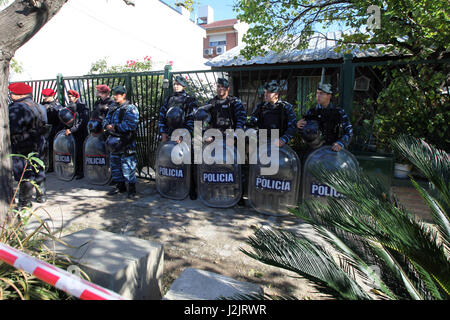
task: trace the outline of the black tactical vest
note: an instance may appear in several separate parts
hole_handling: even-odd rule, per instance
[[[284,134],[287,129],[287,117],[286,112],[284,107],[286,103],[280,101],[273,105],[266,102],[260,108],[258,119],[258,125],[259,129],[278,129],[281,131],[279,132],[280,138]]]
[[[98,120],[103,121],[105,118],[108,112],[110,106],[114,101],[110,98],[105,99],[107,100],[101,100],[99,99],[96,103],[95,102],[94,109],[91,116],[91,120]]]
[[[315,109],[311,110],[310,114],[304,118],[307,120],[317,120],[319,123],[320,129],[325,140],[325,144],[330,145],[337,141],[340,137],[341,133],[341,126],[342,118],[339,112],[339,108],[329,108]]]
[[[211,111],[211,115],[213,128],[216,128],[223,132],[227,129],[235,129],[236,122],[235,119],[235,111],[232,105],[236,98],[232,97],[228,97],[222,100],[217,99],[213,99],[211,103],[213,107]]]
[[[169,98],[167,104],[167,110],[174,106],[179,106],[185,113],[185,117],[189,111],[187,107],[187,105],[190,101],[192,98],[184,92],[180,93],[176,93]]]

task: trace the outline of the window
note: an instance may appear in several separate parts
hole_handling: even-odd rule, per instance
[[[227,44],[226,41],[215,41],[211,42],[210,40],[209,45],[211,47],[216,47],[221,45],[225,45]]]
[[[226,34],[222,34],[220,35],[213,35],[209,36],[209,46],[212,47],[216,47],[222,45],[226,45],[227,43],[226,38]]]

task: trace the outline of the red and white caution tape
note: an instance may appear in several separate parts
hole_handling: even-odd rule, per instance
[[[16,268],[24,271],[33,275],[37,278],[71,295],[84,300],[127,300],[118,294],[89,282],[82,279],[77,276],[66,271],[44,262],[8,246],[7,244],[0,243],[0,260]]]

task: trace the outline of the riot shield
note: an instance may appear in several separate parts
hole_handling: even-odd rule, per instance
[[[184,200],[188,195],[190,190],[191,168],[191,164],[180,163],[183,158],[191,157],[190,152],[190,147],[184,142],[178,144],[174,141],[170,141],[159,144],[156,154],[156,163],[155,167],[156,175],[156,187],[159,193],[164,197],[176,200]],[[175,159],[171,159],[173,155]]]
[[[273,175],[261,175],[261,168],[270,166],[261,163],[258,155],[258,164],[250,164],[249,169],[248,194],[248,198],[252,207],[257,211],[264,214],[275,215],[286,215],[290,214],[288,209],[295,208],[298,204],[298,198],[301,174],[301,163],[299,158],[295,151],[287,145],[281,148],[270,146],[267,154],[274,152],[278,152],[278,163],[273,165],[277,165],[279,169],[277,173]]]
[[[214,150],[212,151],[210,156],[214,158],[215,162],[214,164],[198,164],[197,169],[198,195],[202,203],[210,207],[224,208],[231,207],[237,204],[242,196],[243,188],[242,189],[241,166],[238,162],[239,156],[235,147],[227,146],[225,142],[223,145],[223,151],[221,155],[216,155]],[[205,161],[209,163],[213,161]]]
[[[102,134],[91,133],[86,139],[84,143],[84,156],[83,160],[84,164],[84,174],[89,182],[95,185],[103,185],[108,184],[111,178],[110,161],[109,153],[107,152],[105,144],[105,136]]]
[[[46,145],[43,152],[43,159],[42,159],[44,163],[45,167],[45,171],[47,174],[50,164],[50,144],[48,140],[46,141]]]
[[[73,179],[75,175],[76,165],[76,150],[75,139],[72,134],[65,136],[65,130],[59,131],[55,137],[53,146],[54,150],[53,154],[54,164],[54,170],[56,173],[58,178],[65,181],[69,181]]]
[[[315,150],[309,154],[304,164],[302,182],[302,201],[308,199],[314,198],[326,202],[328,197],[340,198],[344,197],[333,188],[316,180],[311,173],[312,166],[322,166],[332,172],[338,170],[348,170],[355,171],[359,170],[359,165],[355,156],[345,149],[337,152],[331,150],[331,146],[327,145]]]

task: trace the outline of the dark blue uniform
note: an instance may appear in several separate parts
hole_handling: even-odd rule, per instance
[[[70,110],[76,114],[76,118],[73,123],[72,127],[65,127],[69,129],[74,136],[76,143],[76,174],[79,178],[83,176],[83,147],[85,139],[88,135],[88,131],[87,126],[89,119],[89,110],[84,103],[79,100],[74,104],[72,103],[67,106]]]
[[[336,106],[331,102],[328,107],[325,108],[318,103],[315,108],[308,110],[304,118],[307,120],[315,120],[319,122],[319,126],[325,140],[325,145],[331,145],[336,142],[344,148],[347,148],[353,135],[353,129],[348,117],[343,109]]]
[[[257,105],[251,116],[250,122],[255,123],[258,129],[268,129],[268,137],[270,137],[270,129],[280,129],[279,135],[280,139],[286,144],[292,139],[295,134],[297,129],[296,124],[296,117],[291,104],[283,101],[278,101],[277,103],[273,104],[266,102]]]
[[[184,120],[184,124],[183,128],[187,129],[192,135],[194,127],[194,122],[193,113],[198,106],[197,100],[189,95],[184,91],[176,92],[165,100],[164,104],[161,106],[158,125],[160,134],[165,133],[170,137],[174,130],[180,128],[170,128],[167,124],[167,120],[166,116],[167,112],[170,108],[174,106],[178,106],[182,108],[185,115]]]
[[[212,105],[212,107],[210,110],[211,118],[211,127],[219,130],[224,133],[226,129],[243,129],[246,122],[246,112],[241,100],[235,97],[229,96],[225,99],[221,100],[217,95],[216,97],[207,103]]]
[[[112,183],[123,183],[134,184],[137,182],[136,173],[137,160],[136,153],[136,143],[135,138],[131,138],[130,142],[123,152],[119,153],[111,153],[110,158],[110,162],[112,178]],[[119,134],[128,135],[133,135],[137,130],[139,119],[139,112],[136,106],[127,102],[126,102],[119,106],[116,104],[110,109],[103,121],[103,128],[106,129],[106,126],[110,124],[114,126],[114,131]]]
[[[64,126],[61,122],[58,116],[58,112],[63,108],[57,101],[53,101],[49,102],[43,102],[42,104],[46,109],[48,124],[52,126],[49,136],[47,140],[47,144],[49,160],[49,165],[48,172],[53,171],[53,142],[56,134],[64,128]]]
[[[34,102],[31,97],[27,97],[14,101],[9,105],[9,114],[11,145],[13,154],[20,154],[26,156],[32,152],[36,152],[36,157],[42,160],[46,142],[44,134],[46,130],[45,126],[47,117],[41,106]],[[23,173],[23,179],[33,181],[39,185],[43,184],[45,180],[45,169],[37,164],[37,168],[32,167],[23,157],[12,157],[14,180],[19,181]],[[27,181],[22,181],[19,193],[19,207],[27,206],[31,208],[31,201],[33,189],[33,185]],[[24,170],[25,167],[30,170]]]
[[[98,99],[95,103],[93,108],[93,112],[91,114],[91,120],[97,120],[101,122],[105,119],[109,109],[113,107],[115,103],[113,99],[109,97],[104,100],[100,99]]]

